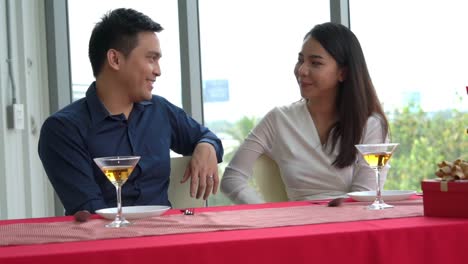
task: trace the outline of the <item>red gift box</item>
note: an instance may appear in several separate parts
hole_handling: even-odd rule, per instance
[[[423,192],[424,216],[451,217],[461,217],[468,218],[468,180],[448,181],[444,181],[436,179],[431,180],[423,180],[421,184]]]

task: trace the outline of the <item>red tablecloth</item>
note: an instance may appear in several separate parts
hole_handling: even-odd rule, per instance
[[[468,263],[468,219],[431,218],[425,217],[408,218],[309,225],[300,226],[186,234],[77,242],[20,246],[0,247],[0,264],[15,263],[101,263],[216,263],[384,263]],[[298,205],[302,202],[261,204],[226,207],[216,207],[197,209],[201,211],[234,210]],[[70,221],[69,217],[0,221],[0,224],[24,222],[37,222]]]

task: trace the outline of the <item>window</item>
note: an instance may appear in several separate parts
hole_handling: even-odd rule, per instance
[[[233,153],[256,122],[275,106],[290,104],[301,99],[299,89],[293,73],[293,69],[305,35],[314,25],[330,21],[330,12],[329,1],[318,1],[302,0],[298,1],[244,0],[231,1],[227,0],[210,1],[199,0],[199,8],[202,69],[204,96],[204,123],[222,139],[225,149],[225,155],[221,170],[222,174]],[[220,193],[210,199],[209,204],[224,204],[231,203]]]
[[[407,189],[420,190],[420,181],[424,178],[434,178],[438,163],[444,160],[452,161],[465,155],[468,148],[468,138],[465,131],[468,124],[468,97],[466,93],[468,65],[468,54],[467,49],[468,35],[464,33],[468,28],[468,21],[465,16],[468,4],[462,1],[358,1],[352,0],[350,4],[351,29],[358,37],[364,51],[373,82],[390,120],[392,132],[392,141],[401,143],[391,161],[392,166],[384,189]]]
[[[72,80],[72,89],[73,101],[85,96],[85,93],[90,84],[94,79],[90,63],[87,55],[89,39],[94,26],[101,18],[104,14],[113,9],[124,7],[127,8],[132,8],[147,15],[162,25],[164,29],[158,36],[160,39],[163,56],[161,60],[161,67],[162,75],[157,80],[153,92],[164,97],[176,105],[182,107],[181,93],[179,36],[178,17],[178,10],[177,1],[155,0],[135,0],[131,1],[119,0],[69,0],[68,2],[70,45]]]

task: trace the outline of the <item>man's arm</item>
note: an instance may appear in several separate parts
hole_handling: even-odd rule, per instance
[[[214,147],[210,144],[205,142],[200,142],[196,147],[191,160],[185,172],[181,183],[185,182],[191,177],[190,195],[193,197],[200,198],[203,194],[203,199],[206,200],[211,192],[214,196],[217,192],[219,184],[219,179],[216,154]]]
[[[212,132],[207,128],[203,126],[193,119],[180,109],[183,112],[178,112],[177,115],[173,115],[170,117],[172,129],[171,142],[171,149],[180,154],[185,156],[194,154],[196,145],[203,142],[212,145],[214,149],[217,163],[221,163],[224,151],[221,140]]]
[[[65,208],[67,215],[71,215],[80,210],[86,210],[93,212],[98,209],[107,207],[102,197],[101,191],[94,179],[93,173],[92,160],[87,150],[83,140],[76,128],[68,121],[52,117],[46,120],[41,129],[38,149],[39,155],[49,179]]]
[[[169,103],[169,119],[172,127],[171,144],[171,148],[178,153],[185,155],[192,155],[192,159],[185,172],[182,183],[186,182],[190,177],[191,181],[191,189],[190,196],[199,198],[203,196],[203,199],[207,199],[210,193],[216,194],[219,183],[217,164],[222,161],[223,153],[223,147],[220,139],[207,128],[203,126],[190,117],[181,109]]]

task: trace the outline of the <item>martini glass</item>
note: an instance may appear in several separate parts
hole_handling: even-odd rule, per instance
[[[105,227],[118,228],[130,225],[131,223],[125,219],[122,213],[121,192],[122,186],[127,180],[130,175],[138,162],[140,158],[139,156],[116,156],[114,157],[107,157],[95,158],[94,160],[104,174],[112,184],[116,187],[117,199],[117,213],[115,217],[114,221],[106,225]]]
[[[375,172],[377,184],[376,189],[376,199],[372,204],[367,207],[370,210],[378,210],[390,208],[394,206],[386,204],[383,200],[381,193],[382,188],[381,184],[380,173],[382,169],[388,162],[399,143],[385,143],[383,144],[365,144],[355,145],[359,152],[363,157],[366,162]]]

